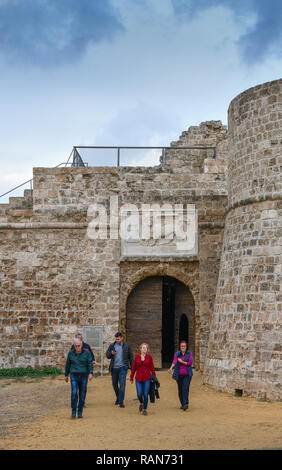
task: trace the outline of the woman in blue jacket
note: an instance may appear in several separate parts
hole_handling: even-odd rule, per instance
[[[188,346],[186,341],[180,341],[180,350],[175,353],[173,361],[170,368],[168,371],[171,374],[174,367],[174,370],[172,378],[177,381],[179,398],[181,405],[180,409],[184,411],[188,409],[189,405],[189,391],[191,379],[193,374],[192,370],[192,366],[193,360],[192,353],[188,350]]]

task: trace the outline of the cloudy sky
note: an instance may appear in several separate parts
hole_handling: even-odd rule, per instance
[[[1,105],[0,194],[32,177],[32,168],[36,166],[54,166],[67,160],[74,145],[167,146],[190,126],[213,118],[227,124],[227,109],[230,102],[237,94],[250,87],[282,77],[282,0],[0,0],[0,100]],[[91,165],[115,162],[115,156],[110,153],[106,160],[89,153],[83,156]],[[123,163],[150,163],[143,154],[130,160],[129,154],[123,154]],[[21,190],[10,196],[23,194]],[[9,201],[5,196],[0,202]]]

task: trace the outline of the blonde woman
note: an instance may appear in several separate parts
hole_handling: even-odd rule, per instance
[[[137,395],[140,403],[139,407],[139,411],[143,413],[143,415],[147,415],[148,397],[150,391],[151,381],[151,374],[155,375],[155,370],[152,356],[148,354],[149,347],[147,343],[142,343],[139,349],[141,354],[137,354],[135,358],[132,366],[130,380],[132,384],[134,377],[136,371],[136,378],[135,376]]]

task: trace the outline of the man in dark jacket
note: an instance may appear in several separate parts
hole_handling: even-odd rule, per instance
[[[92,358],[93,364],[93,366],[96,365],[95,357],[93,352],[90,346],[91,345],[89,345],[83,341],[83,337],[81,333],[77,333],[75,336],[75,338],[80,339],[82,343],[82,349],[87,350],[90,352]],[[75,348],[74,343],[71,348],[71,351],[75,351]],[[87,385],[86,383],[85,398],[86,400],[87,389]],[[86,407],[85,403],[84,402],[84,407]]]
[[[106,357],[111,360],[109,367],[110,372],[112,376],[112,383],[116,396],[116,400],[115,404],[120,406],[120,408],[124,408],[124,399],[125,393],[126,377],[128,369],[128,362],[132,367],[133,359],[133,354],[129,345],[125,342],[123,340],[122,334],[119,332],[114,335],[116,339],[114,343],[110,344],[106,353]]]
[[[95,358],[94,354],[90,346],[91,345],[89,345],[83,341],[83,337],[81,333],[77,333],[75,336],[75,338],[80,339],[82,342],[82,348],[88,350],[89,350],[90,353],[92,358],[93,364],[94,365],[96,365]],[[72,351],[75,351],[74,343],[71,348]]]
[[[82,341],[76,338],[74,341],[74,345],[75,351],[70,350],[68,354],[65,366],[65,381],[68,382],[68,376],[70,373],[71,385],[71,403],[72,413],[71,417],[74,418],[76,417],[76,409],[78,412],[78,418],[82,418],[82,412],[84,404],[86,392],[88,377],[91,381],[93,377],[93,363],[91,355],[89,351],[82,348]],[[76,407],[78,402],[78,408]]]

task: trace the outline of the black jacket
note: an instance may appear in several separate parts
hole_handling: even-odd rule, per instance
[[[127,368],[128,366],[128,361],[130,365],[131,368],[132,366],[134,357],[130,347],[128,343],[125,342],[124,341],[122,346],[123,348],[123,360],[126,365],[127,363]],[[115,342],[111,344],[110,345],[106,353],[106,357],[111,360],[109,367],[109,371],[112,373],[114,362],[114,357],[112,354],[113,349],[114,351]]]
[[[159,399],[160,398],[158,389],[160,386],[160,384],[158,380],[155,375],[152,374],[151,377],[150,391],[149,392],[150,402],[153,403],[155,402],[155,398]]]

